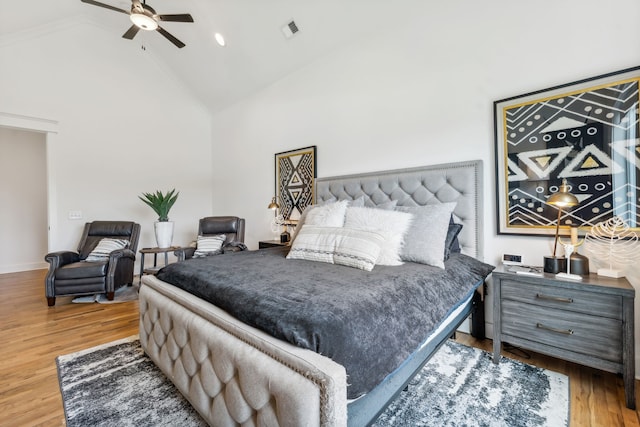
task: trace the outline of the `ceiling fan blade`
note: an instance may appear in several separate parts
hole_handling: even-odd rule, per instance
[[[122,9],[106,4],[92,0],[81,0],[82,2],[96,6],[102,7],[111,10],[129,15],[130,13],[129,11]]]
[[[133,39],[140,29],[138,26],[134,25],[132,25],[123,35],[122,37],[129,40]]]
[[[158,17],[161,21],[174,22],[195,22],[190,14],[167,14],[165,15],[158,15]]]
[[[182,48],[186,45],[161,27],[159,26],[157,29],[157,31],[170,41],[178,48]]]

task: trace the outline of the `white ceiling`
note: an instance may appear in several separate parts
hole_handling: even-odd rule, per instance
[[[403,21],[413,17],[413,12],[422,2],[418,0],[160,0],[148,0],[149,4],[160,14],[191,13],[195,23],[163,22],[162,27],[185,43],[186,47],[179,49],[158,33],[140,31],[133,41],[120,38],[131,24],[126,15],[76,0],[0,0],[0,37],[31,30],[60,21],[81,20],[95,24],[97,31],[113,31],[114,43],[131,43],[144,44],[147,52],[160,60],[214,113],[267,86],[335,49],[347,44],[355,43],[378,32],[401,25]],[[300,30],[292,39],[286,39],[280,29],[293,18]],[[129,0],[100,0],[104,3],[127,10],[131,7]],[[222,33],[227,43],[225,47],[218,46],[214,39],[215,32]]]

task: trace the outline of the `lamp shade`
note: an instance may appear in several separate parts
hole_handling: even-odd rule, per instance
[[[560,208],[564,208],[576,206],[579,204],[578,198],[568,191],[568,187],[566,179],[562,179],[564,180],[560,186],[559,191],[553,194],[547,199],[547,203],[553,206]]]
[[[276,199],[277,198],[273,197],[271,202],[268,206],[268,209],[274,210],[279,209],[279,205],[277,204]]]

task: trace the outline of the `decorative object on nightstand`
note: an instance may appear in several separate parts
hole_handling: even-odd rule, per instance
[[[571,226],[571,239],[569,242],[565,242],[561,239],[559,239],[561,245],[563,245],[565,252],[565,259],[568,260],[567,265],[567,271],[558,273],[556,277],[574,280],[582,280],[581,275],[589,275],[589,265],[588,258],[578,253],[577,248],[583,244],[585,240],[578,241],[577,226]]]
[[[637,257],[638,249],[640,245],[638,235],[630,230],[630,228],[620,216],[615,216],[610,219],[599,223],[592,227],[591,231],[586,234],[585,239],[585,248],[594,257],[598,260],[606,263],[609,268],[601,268],[596,271],[598,275],[617,278],[625,276],[621,268],[632,263]]]
[[[268,206],[268,209],[276,211],[276,214],[275,214],[271,224],[271,228],[273,232],[277,232],[282,226],[282,231],[280,235],[280,243],[288,243],[291,239],[291,235],[288,231],[288,226],[291,225],[291,222],[284,219],[282,214],[278,214],[278,210],[280,207],[276,200],[276,197],[273,197],[271,202]]]
[[[547,200],[547,204],[556,207],[558,211],[552,256],[544,256],[544,271],[550,273],[559,273],[567,269],[567,259],[564,257],[557,257],[556,254],[558,244],[561,218],[563,210],[578,205],[579,203],[578,199],[572,194],[569,191],[566,179],[563,179],[558,191],[550,196]]]
[[[167,248],[171,246],[173,234],[174,224],[168,217],[169,212],[176,201],[178,197],[179,193],[172,189],[164,194],[160,191],[156,191],[155,193],[143,193],[139,198],[146,204],[151,207],[158,216],[158,220],[154,224],[154,228],[157,244],[159,248]]]
[[[635,290],[625,278],[613,279],[592,274],[584,276],[581,281],[566,280],[551,274],[542,274],[538,276],[517,274],[509,271],[501,265],[492,274],[493,281],[494,327],[493,342],[494,362],[499,363],[501,356],[501,346],[503,342],[555,357],[614,373],[622,373],[625,389],[626,407],[635,410],[635,375],[634,306]]]

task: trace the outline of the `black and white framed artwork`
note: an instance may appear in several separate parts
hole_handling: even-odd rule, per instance
[[[579,205],[561,213],[560,226],[578,225],[583,233],[597,223],[608,220],[615,215],[621,217],[634,232],[639,233],[640,177],[640,143],[639,139],[640,67],[635,67],[494,102],[497,208],[498,234],[554,235],[558,213],[557,208],[546,203],[549,196],[557,191],[563,179],[567,180],[569,191],[579,199]]]
[[[297,221],[306,207],[315,203],[316,198],[315,189],[316,167],[316,145],[275,154],[276,184],[276,195],[279,206],[280,214],[284,221]]]

